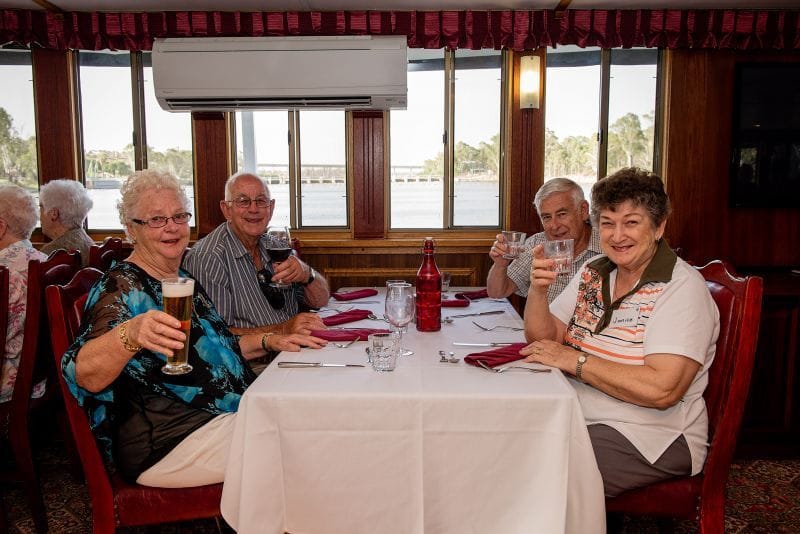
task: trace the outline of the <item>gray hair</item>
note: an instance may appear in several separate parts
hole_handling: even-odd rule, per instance
[[[0,187],[0,216],[6,223],[9,232],[13,235],[22,239],[29,239],[38,221],[38,212],[36,199],[27,191],[18,185],[12,184],[2,184]]]
[[[78,228],[82,226],[93,203],[86,190],[80,182],[70,179],[56,179],[48,182],[40,188],[39,200],[45,213],[54,208],[59,209],[59,216],[63,225],[72,228]]]
[[[537,212],[541,212],[541,203],[548,197],[557,193],[571,193],[576,206],[585,200],[585,197],[582,188],[575,182],[567,178],[560,177],[547,180],[536,193],[533,201],[536,208]]]
[[[235,184],[240,178],[247,177],[253,177],[259,180],[262,184],[266,192],[267,196],[271,198],[271,194],[266,180],[265,179],[250,172],[239,172],[232,175],[228,178],[225,184],[225,200],[228,201],[233,200],[233,189]]]
[[[132,212],[138,207],[144,194],[153,191],[173,191],[187,211],[192,211],[191,203],[176,177],[168,172],[148,169],[134,172],[124,181],[120,189],[121,197],[117,204],[120,220],[127,233],[127,224],[132,217]]]

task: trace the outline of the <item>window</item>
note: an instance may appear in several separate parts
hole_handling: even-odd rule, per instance
[[[236,113],[237,159],[239,171],[255,173],[267,180],[272,198],[277,200],[270,224],[289,226],[295,228],[339,228],[348,226],[348,209],[345,134],[345,112],[340,110],[316,110],[312,111],[265,111]]]
[[[588,197],[592,185],[598,178],[614,172],[620,168],[633,165],[649,169],[653,168],[658,51],[654,49],[622,50],[581,49],[575,46],[563,46],[556,49],[548,49],[546,78],[545,161],[545,180],[555,177],[568,177],[580,184]]]
[[[120,197],[119,189],[124,179],[133,171],[149,168],[172,172],[179,178],[192,202],[194,195],[191,137],[191,118],[189,113],[167,113],[156,104],[149,54],[132,54],[128,52],[79,52],[81,113],[85,184],[94,203],[87,220],[90,229],[121,229],[116,205]],[[140,119],[134,110],[144,109]]]
[[[24,49],[0,48],[0,77],[3,89],[0,93],[0,183],[5,182],[15,183],[33,192],[38,192],[38,168],[36,142],[36,132],[31,60],[31,51]]]
[[[407,110],[392,110],[390,121],[390,154],[391,159],[390,186],[391,225],[392,229],[476,227],[481,226],[498,227],[500,220],[500,126],[502,85],[501,53],[493,50],[444,52],[440,50],[409,49]],[[448,78],[453,80],[451,93],[445,90]]]

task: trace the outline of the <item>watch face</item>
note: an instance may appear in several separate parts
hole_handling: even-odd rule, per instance
[[[578,361],[578,362],[583,363],[585,363],[587,359],[587,356],[584,354],[583,354],[579,356]]]

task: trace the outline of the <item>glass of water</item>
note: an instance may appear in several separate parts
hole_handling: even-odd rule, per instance
[[[385,312],[386,318],[389,322],[399,333],[399,338],[400,352],[405,356],[414,354],[412,350],[402,347],[402,337],[403,329],[410,323],[413,318],[415,310],[415,299],[412,286],[408,283],[398,283],[387,286],[387,293],[385,303]]]

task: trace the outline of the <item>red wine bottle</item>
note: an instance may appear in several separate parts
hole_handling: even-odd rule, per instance
[[[441,330],[441,275],[436,264],[434,256],[434,239],[426,236],[423,247],[423,259],[416,278],[416,326],[418,331],[425,332],[432,332]]]

